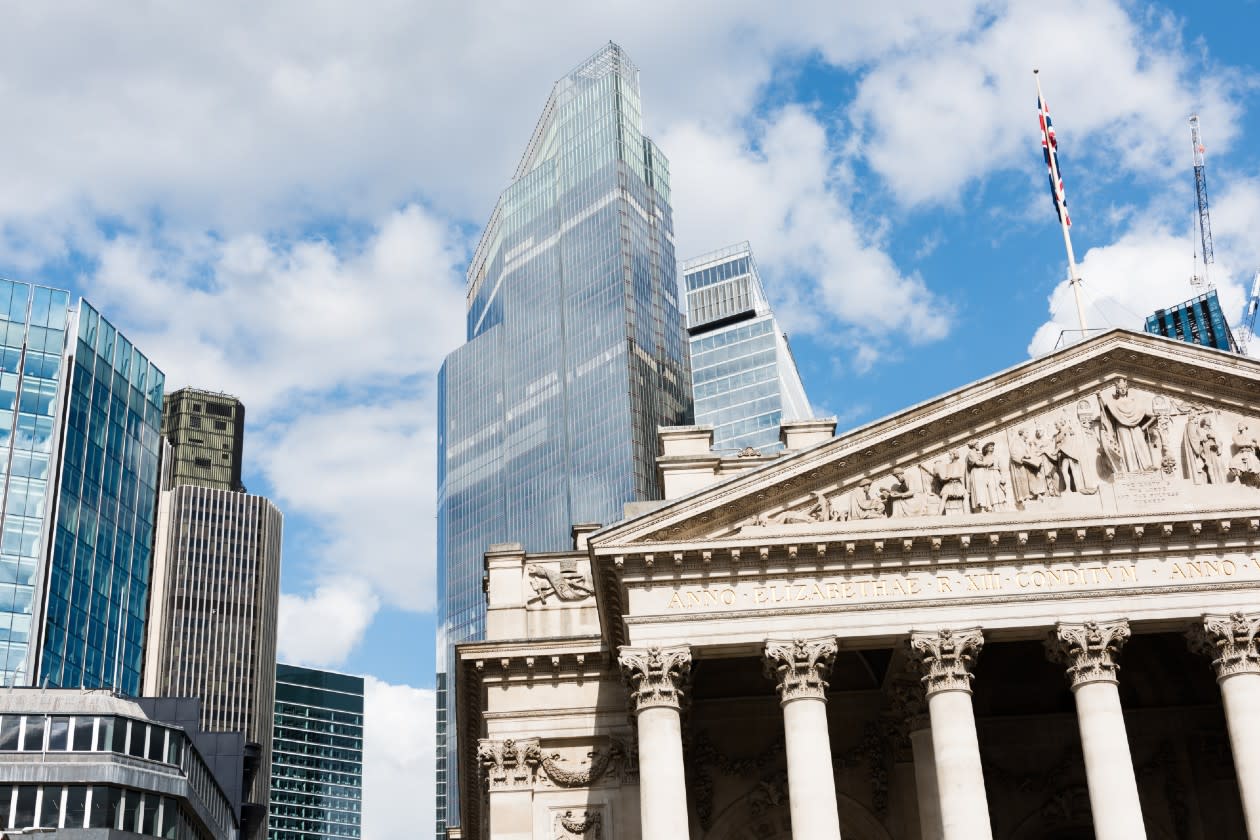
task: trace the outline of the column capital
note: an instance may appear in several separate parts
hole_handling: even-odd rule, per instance
[[[930,729],[930,717],[923,684],[919,681],[898,680],[890,686],[888,704],[898,736],[904,741],[908,741],[910,735],[915,732]]]
[[[921,680],[927,697],[946,691],[962,691],[970,693],[973,676],[971,670],[984,644],[982,628],[977,627],[957,630],[948,628],[932,632],[912,632],[910,638],[911,655],[921,674]]]
[[[767,677],[775,680],[782,704],[798,699],[806,698],[825,699],[825,693],[828,686],[826,679],[830,672],[837,650],[835,636],[809,639],[781,640],[768,639],[765,644],[764,655],[764,668]]]
[[[1055,630],[1046,642],[1047,654],[1051,660],[1067,666],[1066,672],[1073,689],[1092,682],[1117,682],[1116,673],[1119,669],[1116,658],[1124,644],[1131,636],[1128,620],[1121,618],[1110,622],[1057,623]]]
[[[629,685],[633,709],[636,713],[648,708],[661,707],[680,709],[690,673],[692,658],[690,645],[678,645],[666,647],[654,646],[645,648],[621,647],[619,654],[619,663],[624,677]]]
[[[1188,635],[1192,651],[1211,658],[1218,681],[1243,673],[1260,674],[1260,613],[1249,613],[1235,612],[1228,615],[1203,615],[1201,624],[1195,626]]]

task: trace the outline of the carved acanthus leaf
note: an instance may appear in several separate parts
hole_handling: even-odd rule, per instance
[[[1228,615],[1203,615],[1202,625],[1193,628],[1190,635],[1191,646],[1197,652],[1211,657],[1213,667],[1219,680],[1241,673],[1260,673],[1260,613],[1250,613],[1235,612]]]
[[[799,639],[788,641],[767,640],[765,648],[765,668],[767,676],[776,680],[778,692],[783,703],[802,698],[824,699],[828,685],[826,678],[830,672],[837,650],[835,637],[824,637],[809,640]]]
[[[1092,682],[1115,682],[1119,667],[1116,660],[1121,648],[1131,635],[1128,621],[1123,618],[1110,622],[1101,623],[1092,621],[1077,624],[1059,623],[1046,643],[1047,651],[1051,659],[1067,666],[1066,672],[1073,688]]]
[[[934,632],[916,632],[911,634],[910,649],[912,659],[919,668],[927,698],[941,691],[971,691],[972,674],[971,670],[983,647],[984,642],[982,630],[978,627],[956,630],[947,628]]]
[[[637,712],[647,708],[660,707],[680,708],[690,674],[691,650],[686,644],[680,646],[639,648],[623,647],[620,652],[619,661],[623,674],[629,685],[632,708]]]

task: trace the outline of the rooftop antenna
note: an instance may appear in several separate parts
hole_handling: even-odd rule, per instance
[[[1198,114],[1189,117],[1192,143],[1198,235],[1197,239],[1191,234],[1195,249],[1194,266],[1191,278],[1191,286],[1213,288],[1209,268],[1214,261],[1214,249],[1210,223],[1209,204],[1205,176],[1204,146],[1202,141]],[[1202,250],[1202,274],[1198,273],[1200,266],[1198,248],[1201,244]]]

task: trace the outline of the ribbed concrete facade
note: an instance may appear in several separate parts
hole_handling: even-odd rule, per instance
[[[266,803],[270,776],[272,721],[275,689],[276,627],[283,515],[264,497],[182,484],[161,493],[145,677],[146,695],[201,697],[203,728],[209,731],[238,731],[262,746],[262,761],[248,800]]]

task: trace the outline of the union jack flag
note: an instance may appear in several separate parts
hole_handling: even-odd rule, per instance
[[[1039,120],[1042,136],[1043,155],[1047,166],[1049,183],[1057,215],[1061,213],[1060,220],[1070,228],[1071,222],[1067,208],[1064,187],[1057,157],[1057,142],[1048,107],[1043,99],[1039,94],[1038,101]],[[1059,176],[1056,180],[1056,172]]]

